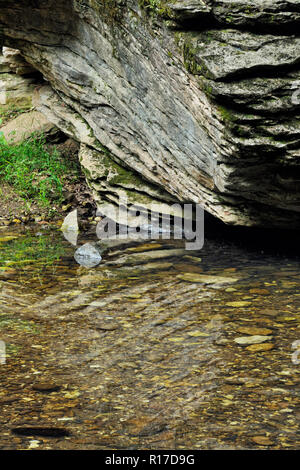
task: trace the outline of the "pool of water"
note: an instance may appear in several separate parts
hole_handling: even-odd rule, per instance
[[[299,423],[300,335],[300,282],[299,257],[293,253],[277,253],[273,250],[249,249],[242,243],[207,237],[202,251],[186,251],[181,241],[124,241],[106,246],[100,266],[90,269],[78,265],[74,258],[75,248],[63,238],[60,231],[46,228],[6,228],[0,229],[0,340],[6,354],[1,356],[0,373],[1,436],[0,445],[2,449],[292,449],[299,449],[300,439]],[[79,246],[88,241],[96,241],[91,234],[80,234]]]

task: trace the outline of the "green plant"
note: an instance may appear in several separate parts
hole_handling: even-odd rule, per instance
[[[160,7],[160,0],[142,0],[141,2],[142,6],[148,10],[152,13],[158,13],[158,11]]]
[[[55,148],[50,150],[47,148],[45,138],[33,136],[22,142],[12,145],[8,144],[4,137],[0,134],[0,178],[13,186],[20,195],[26,200],[33,200],[45,207],[49,207],[53,200],[59,203],[62,199],[62,192],[65,179],[71,174],[76,178],[77,172],[76,164],[68,160],[64,160]]]
[[[4,241],[0,241],[0,270],[4,270],[8,267],[12,267],[16,268],[33,264],[35,266],[40,265],[42,269],[47,266],[52,266],[55,262],[59,260],[64,253],[64,248],[62,242],[55,237],[55,233],[41,236],[34,236],[28,231],[25,235],[15,239]]]

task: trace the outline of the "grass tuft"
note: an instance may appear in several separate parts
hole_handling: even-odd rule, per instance
[[[63,158],[58,151],[54,148],[49,149],[46,144],[45,138],[34,136],[20,143],[12,145],[8,143],[0,132],[0,178],[15,188],[16,192],[23,198],[28,201],[32,200],[44,207],[49,207],[53,202],[60,203],[63,198],[63,189],[66,179],[70,180],[70,175],[76,178],[78,170],[75,162]]]

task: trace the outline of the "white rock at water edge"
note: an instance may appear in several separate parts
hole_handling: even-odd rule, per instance
[[[95,267],[101,262],[102,258],[99,251],[95,246],[90,243],[86,243],[77,249],[74,255],[74,257],[78,264],[88,268]]]

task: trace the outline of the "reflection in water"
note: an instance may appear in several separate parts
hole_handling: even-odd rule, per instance
[[[1,287],[0,338],[6,345],[6,364],[0,364],[2,419],[1,447],[7,449],[39,448],[68,449],[188,449],[299,448],[299,365],[292,360],[296,342],[300,340],[299,261],[295,256],[267,254],[220,240],[207,240],[202,250],[197,252],[185,251],[183,243],[170,241],[123,241],[101,244],[101,254],[87,235],[80,239],[81,249],[88,244],[102,257],[101,264],[92,269],[79,266],[74,259],[74,248],[65,241],[59,232],[50,231],[37,238],[34,233],[6,232],[2,230],[0,237],[0,271]]]
[[[77,244],[78,237],[79,233],[78,218],[77,209],[75,209],[66,216],[61,227],[62,232],[66,240],[70,242],[73,246],[76,246]]]
[[[74,246],[77,246],[77,242],[79,234],[78,231],[70,230],[65,230],[64,229],[63,234],[66,240]]]

